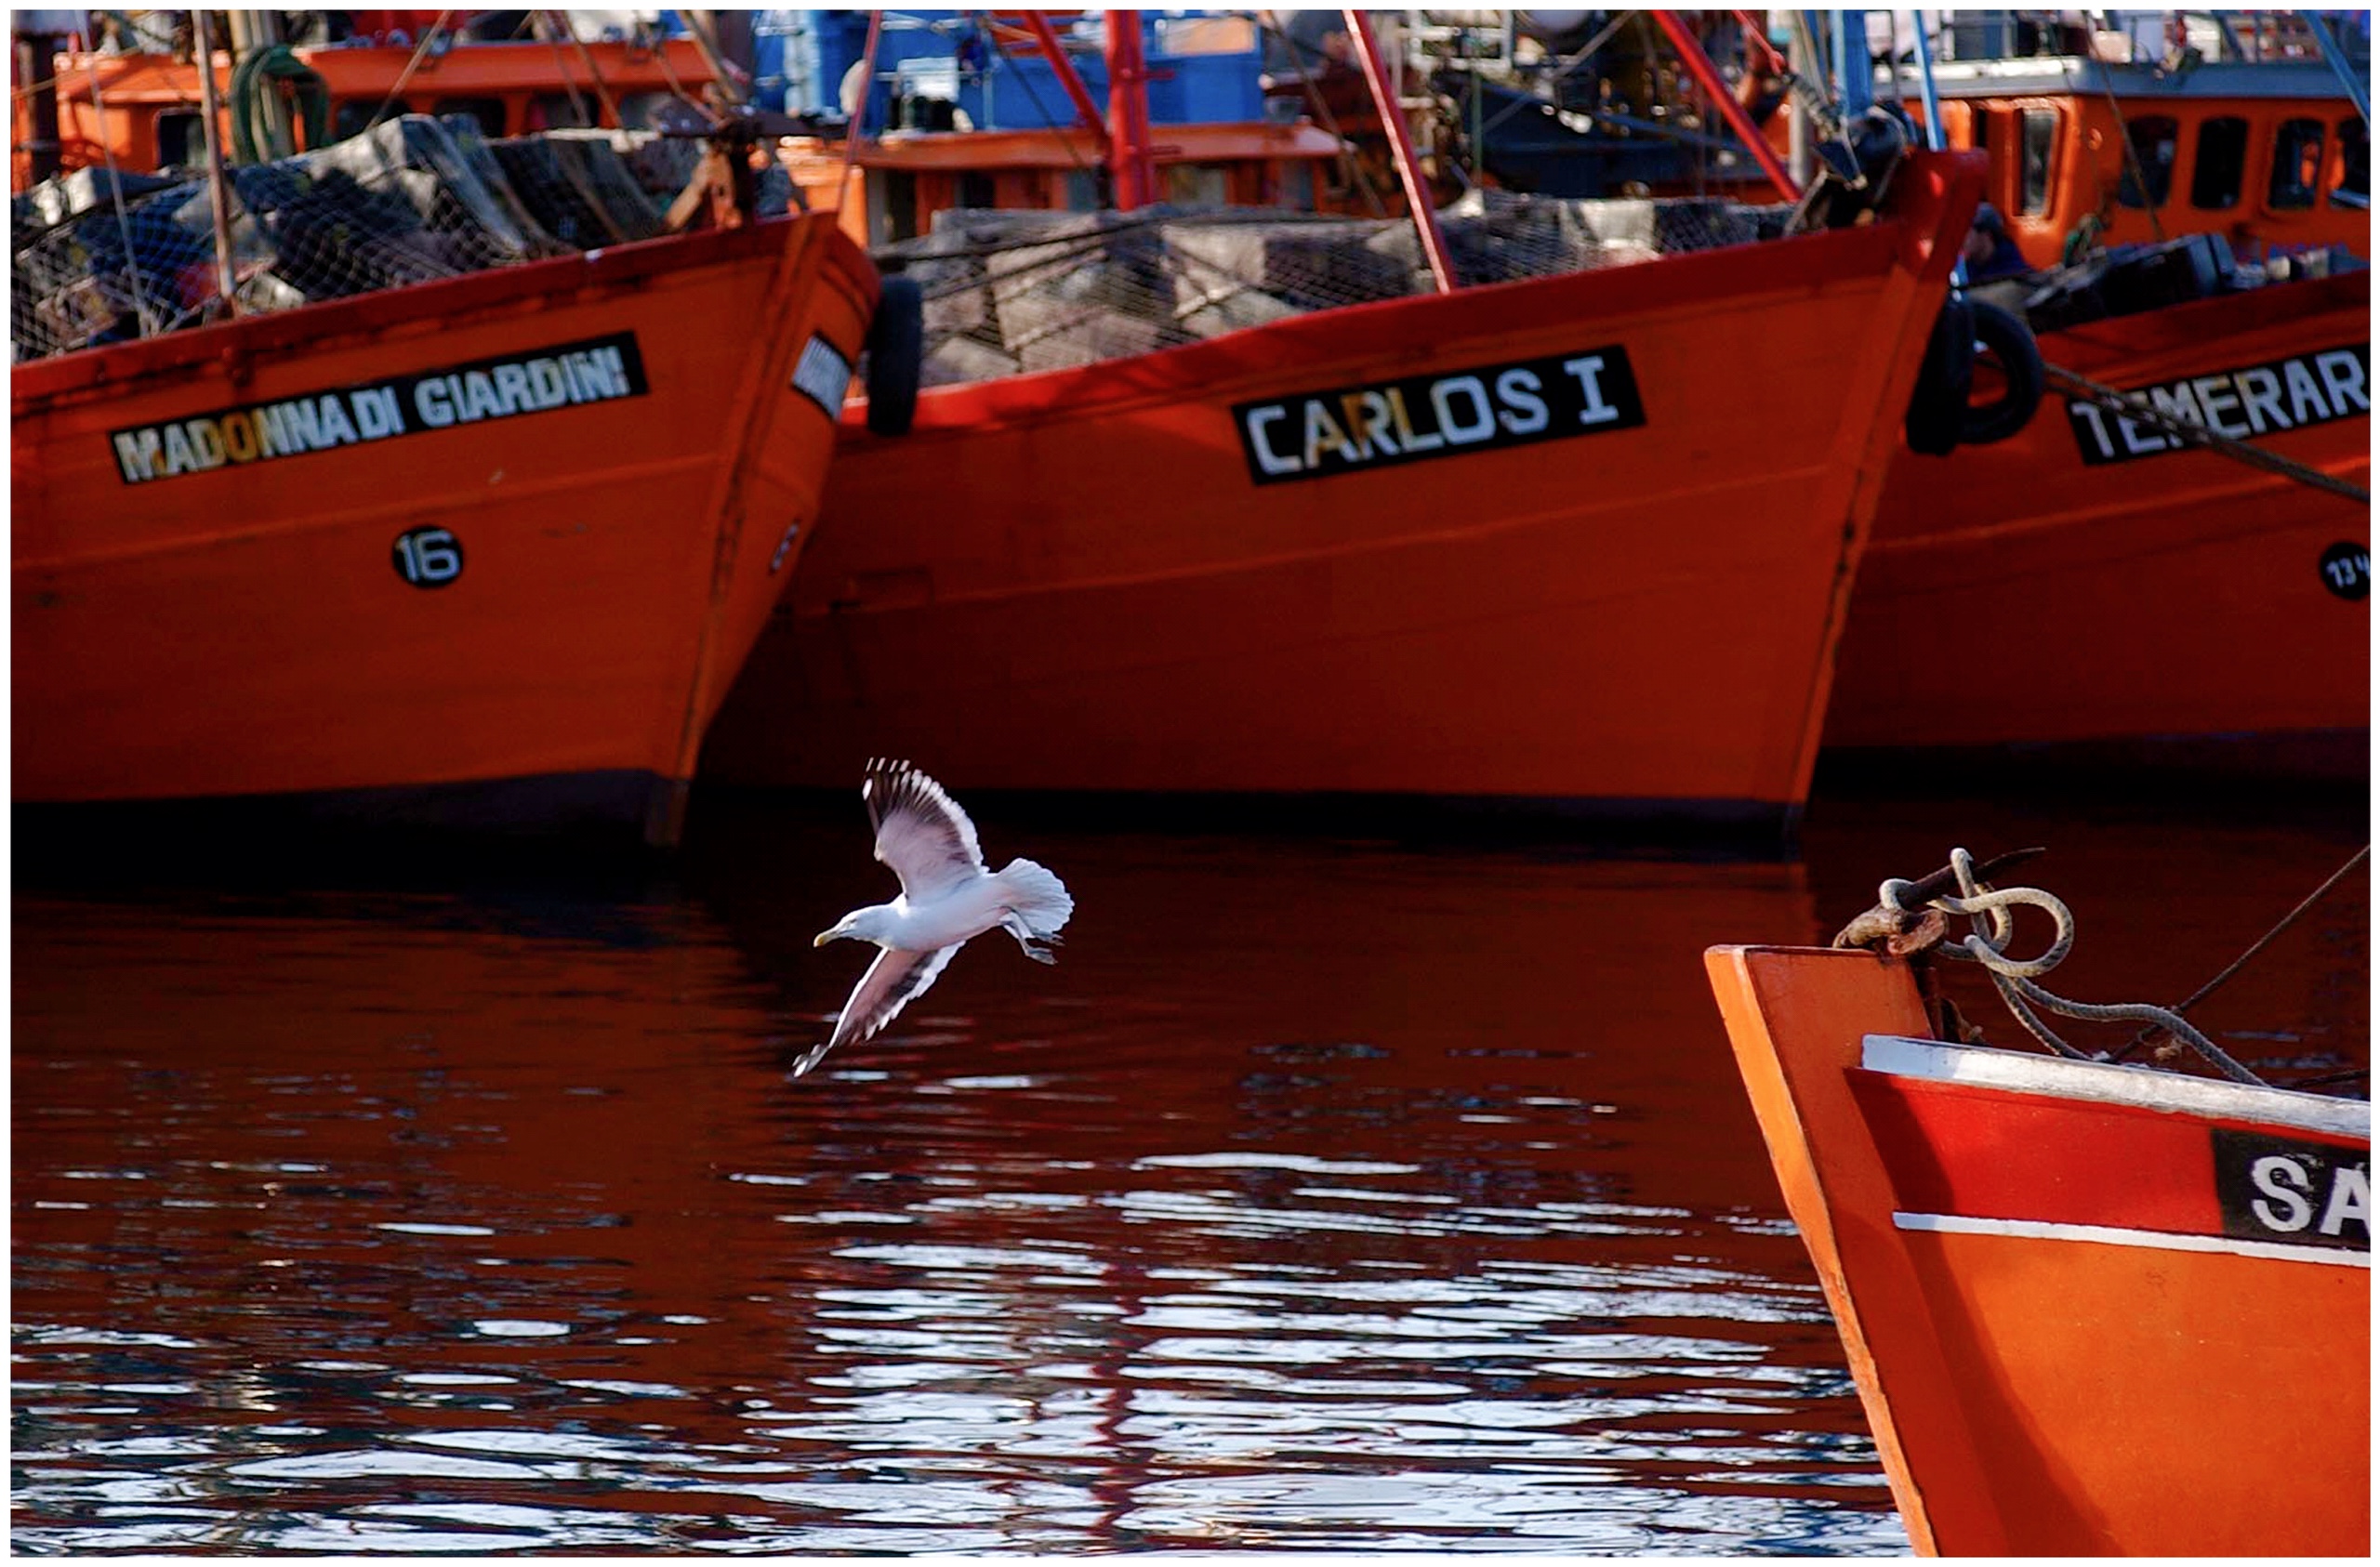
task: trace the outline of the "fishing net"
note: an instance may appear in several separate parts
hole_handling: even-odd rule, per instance
[[[489,141],[468,116],[402,115],[318,151],[226,171],[232,191],[231,231],[235,306],[241,314],[266,312],[659,235],[669,204],[687,182],[703,152],[699,140],[631,131],[562,131]],[[209,185],[187,171],[164,178],[82,170],[14,199],[12,217],[12,350],[17,362],[177,329],[204,320],[218,293]],[[791,180],[780,170],[760,181],[760,215],[783,215],[792,200]]]
[[[936,214],[931,233],[879,251],[879,263],[918,280],[925,299],[925,385],[949,384],[1066,367],[1170,347],[1316,310],[1429,293],[1434,286],[1410,222],[1288,215],[1277,212],[1154,207],[1125,215],[956,209]],[[1461,283],[1473,285],[1592,270],[1778,236],[1790,216],[1786,209],[1699,199],[1577,200],[1475,190],[1439,214],[1449,259]]]

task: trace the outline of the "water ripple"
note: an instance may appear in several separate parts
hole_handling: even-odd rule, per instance
[[[1068,875],[1083,928],[1054,970],[971,946],[908,1027],[788,1083],[786,1060],[841,1003],[853,972],[809,946],[820,918],[880,894],[853,823],[810,827],[791,810],[653,885],[497,884],[480,889],[19,891],[14,908],[13,1545],[20,1553],[873,1554],[1167,1550],[1887,1554],[1907,1549],[1820,1295],[1778,1200],[1698,963],[1712,940],[1805,940],[1820,922],[1800,867],[1616,863],[1248,840],[1000,834]],[[2296,1055],[2355,1032],[2366,1003],[2360,904],[2276,959],[2301,964],[2222,1026],[2267,1032]],[[2244,901],[2286,879],[2284,907],[2335,861],[2330,843],[2279,836],[2232,860]],[[1858,900],[1934,850],[1839,878]]]

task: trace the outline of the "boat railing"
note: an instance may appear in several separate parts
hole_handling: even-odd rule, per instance
[[[688,184],[704,151],[700,140],[647,132],[580,129],[488,140],[466,116],[393,118],[359,136],[295,157],[230,168],[231,309],[241,315],[269,312],[657,236],[667,230],[669,204]],[[209,182],[197,171],[112,178],[92,169],[64,176],[13,199],[11,344],[16,363],[194,325],[220,313]],[[757,212],[781,215],[792,198],[789,176],[763,172]]]
[[[1979,863],[1964,848],[1952,848],[1948,865],[1919,879],[1887,878],[1879,885],[1877,903],[1835,934],[1834,948],[1870,950],[1911,962],[1935,1036],[1950,1044],[1985,1045],[1983,1031],[1965,1019],[1939,984],[1927,960],[1937,955],[1977,966],[2024,1033],[2049,1053],[2075,1061],[2120,1062],[2146,1047],[2158,1065],[2178,1071],[2186,1059],[2233,1082],[2261,1087],[2270,1086],[2184,1017],[2369,860],[2367,844],[2223,971],[2187,998],[2168,1006],[2146,1003],[2089,1004],[2055,994],[2038,982],[2071,955],[2077,925],[2066,902],[2041,888],[1999,884],[2004,873],[2043,853],[2039,848],[2016,850]],[[2135,1030],[2130,1041],[2111,1050],[2084,1050],[2069,1043],[2043,1021],[2043,1011],[2081,1023],[2125,1025]],[[2050,940],[2030,957],[2015,953],[2016,911],[2026,907],[2046,915],[2053,928]],[[2298,1082],[2298,1088],[2328,1087],[2339,1080],[2364,1081],[2360,1071]],[[1966,933],[1956,933],[1956,920],[1966,921]]]
[[[925,298],[925,385],[946,385],[1064,368],[1172,347],[1304,313],[1431,293],[1435,284],[1410,222],[1325,217],[1267,209],[1195,209],[1157,206],[1125,214],[955,209],[937,214],[931,233],[879,250],[879,264],[916,279]],[[1565,199],[1476,189],[1439,213],[1450,262],[1463,287],[1582,271],[1777,237],[1792,218],[1787,207],[1691,198],[1625,200]]]

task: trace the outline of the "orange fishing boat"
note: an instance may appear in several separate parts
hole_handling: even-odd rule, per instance
[[[1110,26],[1110,155],[1122,217],[976,246],[965,217],[921,242],[932,376],[905,437],[882,437],[850,410],[818,542],[717,726],[703,765],[722,783],[832,786],[865,757],[915,751],[972,789],[1381,798],[1496,811],[1546,808],[1640,831],[1791,832],[1806,792],[1840,618],[1883,470],[1919,382],[1985,164],[1975,155],[1911,153],[1896,123],[1863,121],[1848,165],[1766,219],[1717,203],[1472,211],[1457,244],[1435,211],[1399,116],[1384,109],[1413,227],[1261,215],[1136,213],[1157,187],[1144,118],[1133,102],[1138,28]],[[1757,340],[1827,392],[1777,407],[1741,370],[1741,344]],[[1377,105],[1392,90],[1367,20],[1344,13]],[[1086,119],[1089,96],[1044,40]],[[1509,279],[1458,290],[1457,274]]]
[[[1876,223],[1593,270],[1314,312],[1155,352],[923,392],[908,436],[879,438],[849,411],[818,535],[711,739],[705,775],[729,783],[837,786],[870,755],[919,754],[971,789],[1357,794],[1561,803],[1581,814],[1770,829],[1795,817],[1807,785],[1841,610],[1983,169],[1974,155],[1912,154],[1893,178],[1891,208]],[[1778,402],[1740,367],[1746,342],[1800,369],[1810,394]]]
[[[844,388],[879,297],[875,270],[827,214],[654,239],[387,289],[19,363],[11,372],[14,797],[29,803],[258,796],[364,797],[381,811],[491,819],[641,818],[649,838],[670,841],[704,730],[781,591],[814,517]]]
[[[1843,637],[1825,744],[1835,748],[2058,746],[2076,758],[2124,759],[2153,740],[2171,760],[2195,750],[2212,766],[2240,760],[2349,777],[2365,772],[2370,698],[2369,504],[2200,448],[2069,388],[2061,418],[2046,413],[2005,443],[1934,457],[1901,452],[1892,461]],[[2043,333],[2038,345],[2049,362],[2358,490],[2370,486],[2368,272],[2270,284]],[[1935,652],[1988,635],[1989,657],[1968,669]]]
[[[1986,196],[2030,266],[2056,266],[2069,251],[2204,232],[2223,235],[2237,253],[2255,257],[2342,245],[2370,255],[2369,131],[2306,19],[2284,11],[2169,14],[2177,36],[2149,46],[2127,32],[2093,32],[2083,15],[1966,11],[1935,19],[1953,35],[1924,34],[1945,147],[1990,154]],[[1592,28],[1595,48],[1531,72],[1513,68],[1512,37],[1532,34],[1548,47],[1578,37],[1579,12],[1518,13],[1516,34],[1492,12],[1434,13],[1407,46],[1418,49],[1448,192],[1456,160],[1468,165],[1464,180],[1560,194],[1606,193],[1627,182],[1659,194],[1726,187],[1751,202],[1764,199],[1749,138],[1717,139],[1711,92],[1663,94],[1672,79],[1652,16]],[[1778,53],[1746,12],[1671,13],[1739,67],[1727,90],[1756,112],[1765,151],[1789,154],[1796,114]],[[1305,67],[1268,80],[1276,102],[1295,108],[1317,97],[1368,164],[1382,164],[1383,128],[1353,63],[1312,47],[1312,36],[1336,27],[1324,13],[1300,12],[1295,24],[1309,42],[1279,46]],[[1890,95],[1924,122],[1927,85],[1905,12]],[[2368,72],[2367,51],[2356,38],[2342,44],[2350,71]],[[2127,13],[2119,19],[2136,27],[2149,13]]]
[[[1899,1508],[1918,1552],[1948,1555],[2363,1556],[2369,1553],[2370,1105],[2361,1101],[2145,1068],[1944,1042],[1913,962],[1869,951],[1717,946],[1706,964],[1784,1195],[1821,1281]]]
[[[2167,65],[2078,56],[1946,61],[1934,67],[1946,146],[1988,151],[1994,165],[1987,195],[2029,263],[2056,266],[2069,251],[2202,232],[2222,234],[2236,252],[2252,257],[2342,245],[2370,256],[2369,130],[2308,35],[2294,52],[2249,55],[2235,45],[2206,59]],[[1920,72],[1904,65],[1899,84],[1910,111],[1922,112]],[[2284,13],[2248,13],[2229,19],[2234,27],[2281,19],[2303,33],[2305,24]]]

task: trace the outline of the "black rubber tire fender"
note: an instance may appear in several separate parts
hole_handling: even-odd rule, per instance
[[[880,436],[906,435],[913,422],[921,381],[923,344],[923,297],[921,286],[913,278],[895,274],[881,277],[879,300],[866,337],[866,422],[870,430]]]
[[[1917,380],[1905,413],[1904,432],[1911,450],[1924,455],[1946,455],[1959,444],[1971,385],[1975,345],[1974,307],[1964,296],[1948,296],[1932,329]]]
[[[2002,371],[2007,387],[2000,398],[1988,404],[1963,403],[1957,440],[1964,445],[1986,445],[2008,440],[2030,424],[2045,392],[2045,368],[2039,348],[2026,322],[1997,305],[1970,300],[1975,347],[1990,352]]]

